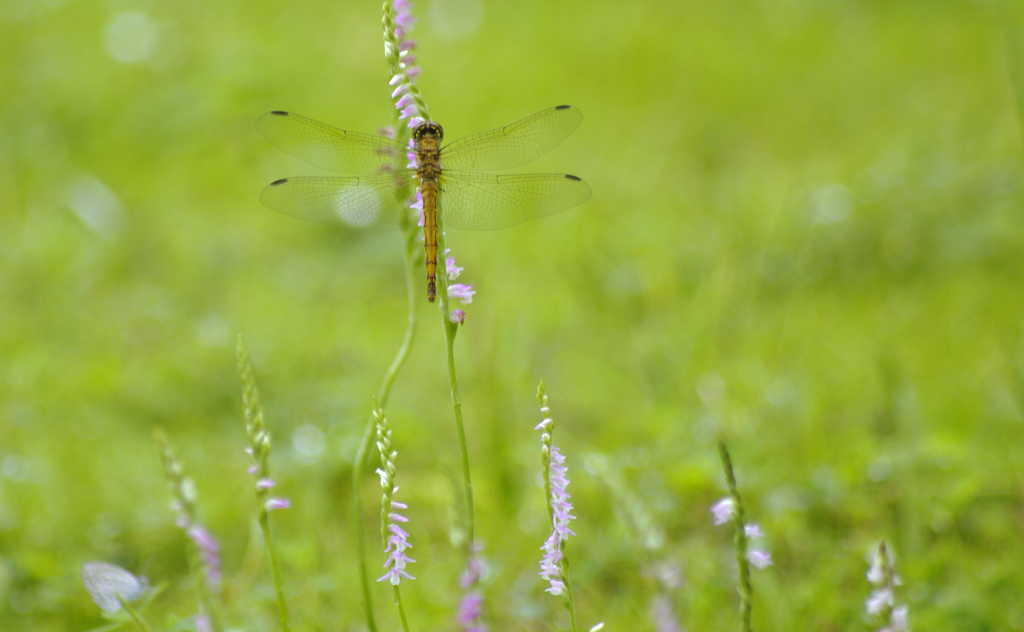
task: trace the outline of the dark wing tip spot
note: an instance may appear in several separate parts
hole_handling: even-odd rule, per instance
[[[573,175],[566,174],[563,176],[567,179],[574,181],[581,182],[581,178],[577,177]]]
[[[287,182],[289,180],[286,178],[282,179],[280,179],[271,183],[269,186],[275,186],[283,184]]]
[[[556,110],[560,110],[569,109],[573,106],[567,105],[560,105],[553,108]]]
[[[269,113],[273,115],[284,116],[288,116],[289,114],[288,112],[282,111],[272,111]]]

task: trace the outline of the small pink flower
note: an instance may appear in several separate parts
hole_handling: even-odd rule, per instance
[[[460,299],[462,304],[466,305],[471,303],[475,292],[472,284],[468,285],[460,284],[453,284],[448,287],[449,295],[453,298]]]
[[[462,325],[465,321],[465,311],[457,309],[453,310],[449,317],[450,322]]]
[[[456,280],[464,268],[456,266],[454,257],[448,256],[450,249],[445,250],[446,273],[450,280]]]
[[[890,629],[893,632],[906,632],[908,629],[908,607],[904,605],[894,608],[890,620]]]
[[[276,482],[268,478],[257,480],[256,487],[257,490],[266,490],[271,488],[275,486]]]
[[[194,621],[195,627],[197,632],[212,632],[212,626],[209,617],[204,613],[200,613],[195,616]]]
[[[715,525],[721,525],[733,519],[736,514],[735,504],[732,497],[725,497],[713,505],[711,508]]]
[[[744,532],[747,538],[753,540],[761,539],[764,535],[761,529],[757,523],[750,523],[744,526]]]
[[[290,508],[290,500],[285,498],[269,498],[264,506],[266,511],[271,511]]]
[[[763,569],[773,564],[770,554],[766,551],[757,548],[749,550],[747,558],[753,566],[758,569]]]
[[[893,591],[889,588],[883,588],[873,592],[866,602],[866,611],[872,615],[876,615],[882,612],[884,608],[891,607],[894,603],[894,596]]]

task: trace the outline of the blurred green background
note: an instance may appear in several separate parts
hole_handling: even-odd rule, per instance
[[[594,195],[585,206],[501,232],[450,232],[449,244],[478,292],[455,344],[476,489],[478,532],[492,567],[486,606],[492,630],[549,630],[566,625],[559,599],[543,594],[536,567],[545,533],[539,475],[536,382],[547,383],[578,516],[568,550],[582,627],[606,621],[606,630],[650,630],[651,566],[668,561],[683,572],[674,607],[688,630],[732,629],[738,624],[730,532],[712,526],[708,508],[725,490],[713,437],[727,436],[751,519],[761,522],[776,565],[755,574],[755,628],[762,630],[865,630],[867,553],[884,536],[895,548],[912,626],[918,629],[1024,630],[1024,415],[1022,116],[1024,105],[1024,20],[1016,2],[791,0],[555,3],[423,0],[417,5],[422,94],[450,138],[502,125],[552,105],[570,102],[585,112],[584,124],[565,143],[522,171],[567,171],[588,180]],[[258,136],[253,121],[268,109],[291,110],[343,128],[370,132],[391,122],[378,2],[4,0],[0,7],[0,630],[83,630],[103,622],[78,578],[82,561],[108,560],[170,585],[148,612],[162,630],[196,608],[151,430],[165,427],[198,486],[201,517],[222,543],[230,627],[272,629],[272,592],[254,523],[233,340],[246,338],[276,443],[273,470],[294,508],[273,515],[296,630],[362,630],[350,510],[351,459],[380,381],[402,338],[406,317],[400,236],[355,234],[278,215],[259,205],[260,188],[279,177],[318,174]],[[403,586],[413,630],[453,629],[460,559],[448,539],[459,514],[458,456],[438,315],[420,290],[418,338],[389,404],[418,580]],[[376,476],[364,472],[370,561],[379,563]],[[377,614],[384,631],[398,626],[388,589],[377,585]]]

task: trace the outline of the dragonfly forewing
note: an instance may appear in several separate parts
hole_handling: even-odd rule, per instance
[[[309,177],[289,178],[277,181],[265,187],[260,197],[261,203],[272,210],[304,220],[345,226],[351,228],[372,231],[386,231],[399,229],[402,214],[408,211],[399,199],[399,193],[415,173],[402,171],[395,174],[387,173],[361,177]]]
[[[444,169],[442,177],[441,214],[444,224],[458,229],[489,230],[505,228],[533,219],[556,213],[581,204],[590,198],[591,191],[588,185],[577,177],[564,174],[531,174],[493,175]]]
[[[544,110],[512,124],[461,138],[442,148],[442,168],[477,171],[497,171],[521,166],[533,160],[554,147],[571,134],[582,123],[583,115],[576,107],[563,105]]]
[[[272,143],[289,154],[321,169],[351,174],[371,174],[394,168],[399,151],[392,139],[339,129],[296,114],[276,111],[263,114],[256,122],[257,130]]]

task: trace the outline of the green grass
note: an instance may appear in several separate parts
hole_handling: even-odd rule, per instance
[[[913,629],[1024,629],[1024,502],[1024,206],[1021,116],[1024,106],[1024,18],[1011,2],[815,2],[489,3],[471,33],[455,38],[440,30],[442,3],[423,0],[418,8],[422,93],[452,139],[565,102],[581,108],[586,120],[568,141],[523,171],[567,171],[591,183],[592,201],[557,216],[495,233],[451,232],[447,240],[478,292],[455,344],[476,494],[477,530],[493,569],[485,589],[492,630],[557,629],[565,616],[536,576],[544,529],[535,390],[543,377],[568,462],[578,535],[569,542],[577,615],[584,629],[603,619],[607,630],[645,630],[653,583],[642,567],[647,559],[621,503],[587,463],[600,456],[666,537],[661,556],[684,569],[676,604],[687,629],[735,629],[738,617],[730,533],[712,526],[707,508],[725,493],[713,432],[726,433],[749,518],[762,524],[776,565],[754,574],[754,629],[870,630],[863,614],[869,553],[883,536],[895,549]],[[175,528],[151,428],[165,427],[198,485],[200,517],[222,542],[230,627],[266,631],[274,627],[273,590],[257,534],[234,345],[236,332],[246,339],[274,438],[273,471],[294,508],[272,514],[294,630],[354,630],[363,625],[350,524],[351,458],[406,321],[400,237],[347,233],[274,214],[257,203],[261,186],[280,177],[318,174],[260,138],[253,121],[268,109],[292,110],[340,127],[370,132],[391,121],[377,3],[114,3],[82,0],[31,4],[23,18],[0,12],[0,630],[83,630],[102,623],[78,576],[82,561],[106,559],[170,586],[147,611],[161,630],[195,611],[181,532]],[[422,297],[417,341],[388,406],[417,564],[402,596],[414,630],[452,629],[460,561],[448,537],[460,510],[459,460],[437,313]],[[143,10],[159,28],[151,62],[115,62],[104,48],[105,28],[121,10]],[[303,459],[292,440],[311,426],[322,431],[327,448],[316,462]],[[365,472],[366,532],[379,533],[376,476]],[[378,586],[376,611],[383,630],[399,625],[386,587]],[[707,404],[697,390],[720,381],[725,395]]]

